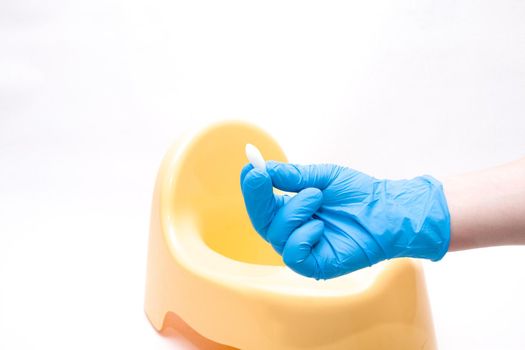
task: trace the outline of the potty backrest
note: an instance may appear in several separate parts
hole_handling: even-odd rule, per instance
[[[227,122],[210,127],[195,135],[190,135],[189,141],[179,146],[177,158],[177,170],[171,178],[169,205],[170,215],[177,234],[200,234],[204,242],[213,250],[229,258],[244,262],[267,265],[282,265],[282,259],[254,230],[245,209],[240,187],[240,173],[243,166],[248,163],[244,151],[247,142],[256,145],[267,160],[286,161],[286,157],[277,143],[267,133],[256,127],[242,122]],[[196,230],[176,230],[178,222],[186,221],[189,215]]]

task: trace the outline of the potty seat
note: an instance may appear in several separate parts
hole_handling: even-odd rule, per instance
[[[207,347],[254,350],[322,349],[326,350],[359,349],[436,349],[436,343],[422,267],[418,261],[406,258],[390,260],[335,279],[319,281],[298,275],[283,264],[282,259],[253,229],[245,209],[240,187],[240,171],[247,162],[244,152],[245,144],[252,143],[258,147],[266,159],[286,161],[286,157],[277,143],[266,133],[254,126],[239,122],[225,122],[187,136],[168,151],[160,167],[153,196],[146,281],[145,312],[154,328],[159,331],[169,327],[178,327],[182,323],[209,341]]]

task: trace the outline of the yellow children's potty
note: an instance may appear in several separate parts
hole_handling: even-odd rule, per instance
[[[436,349],[436,343],[422,268],[417,261],[409,259],[394,259],[332,280],[318,281],[298,275],[283,264],[280,256],[253,230],[245,209],[240,188],[240,171],[247,162],[244,151],[247,142],[256,145],[266,159],[286,161],[284,153],[270,136],[256,127],[241,122],[227,122],[210,127],[183,140],[169,150],[162,163],[154,190],[149,246],[145,304],[145,311],[152,325],[159,331],[182,323],[208,341],[201,347],[252,349],[276,350],[293,349]]]

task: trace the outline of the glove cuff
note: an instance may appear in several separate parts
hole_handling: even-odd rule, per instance
[[[448,251],[450,242],[450,213],[444,192],[442,183],[430,175],[425,175],[420,177],[430,183],[432,194],[431,203],[429,211],[428,223],[425,228],[426,233],[433,236],[434,242],[436,246],[433,250],[428,252],[427,258],[433,261],[440,261]]]

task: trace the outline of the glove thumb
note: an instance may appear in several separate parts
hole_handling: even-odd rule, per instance
[[[266,170],[271,178],[273,186],[283,191],[298,192],[306,188],[313,187],[322,190],[328,186],[332,178],[336,166],[330,164],[308,165],[302,165],[278,162],[276,161],[267,161],[266,166]]]

